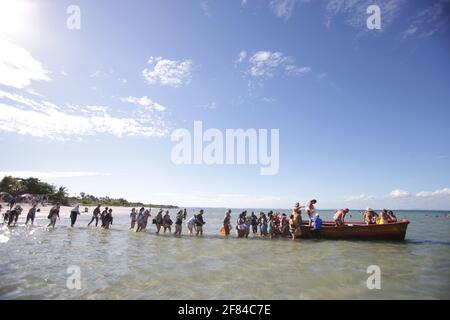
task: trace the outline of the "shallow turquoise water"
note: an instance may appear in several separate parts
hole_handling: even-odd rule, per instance
[[[75,228],[69,228],[68,209],[64,208],[61,219],[54,230],[47,230],[44,226],[48,222],[44,215],[36,221],[37,226],[30,228],[24,226],[25,213],[21,216],[19,227],[14,228],[0,227],[0,299],[7,299],[192,299],[446,299],[450,298],[450,220],[447,216],[449,212],[423,212],[397,211],[398,218],[407,217],[410,221],[405,242],[330,241],[326,240],[314,240],[262,239],[258,237],[246,239],[237,239],[234,234],[227,240],[218,234],[225,209],[206,209],[206,223],[203,239],[187,235],[185,225],[181,239],[169,234],[156,235],[152,224],[145,234],[128,231],[128,208],[115,209],[115,223],[109,231],[86,226],[91,214],[83,214],[78,220]],[[381,290],[368,290],[366,283],[369,276],[366,271],[369,265],[379,265],[381,272]],[[79,266],[81,289],[68,289],[67,284],[69,266]],[[359,212],[351,212],[353,221],[361,220]],[[322,218],[331,219],[331,211],[322,211]],[[233,223],[240,210],[233,210]],[[171,210],[171,216],[175,217],[175,210]]]

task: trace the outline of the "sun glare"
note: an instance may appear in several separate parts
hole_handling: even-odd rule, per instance
[[[18,33],[24,32],[26,27],[28,18],[29,10],[29,3],[24,0],[0,0],[0,35],[10,35]]]

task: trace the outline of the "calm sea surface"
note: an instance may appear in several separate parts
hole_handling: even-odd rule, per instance
[[[151,225],[144,234],[129,231],[129,208],[116,208],[114,212],[114,226],[109,230],[86,226],[92,214],[81,214],[74,229],[69,227],[69,208],[64,208],[55,229],[46,230],[48,206],[32,228],[24,226],[27,209],[20,217],[18,228],[9,228],[0,224],[0,299],[337,299],[450,299],[450,223],[449,212],[433,211],[397,211],[398,218],[407,217],[411,222],[404,242],[384,242],[350,241],[267,239],[251,236],[247,239],[237,239],[234,232],[227,240],[218,234],[225,209],[206,209],[205,219],[206,223],[203,239],[188,235],[184,224],[181,239],[169,234],[155,235],[155,226]],[[366,283],[368,276],[367,267],[371,265],[378,265],[381,270],[381,290],[368,290]],[[69,266],[78,266],[81,273],[81,290],[70,290],[67,286]],[[360,212],[353,211],[351,221],[361,220]],[[331,211],[322,211],[322,218],[331,219]],[[233,226],[239,211],[233,210]],[[170,210],[173,221],[176,210]],[[189,209],[189,217],[194,209]]]

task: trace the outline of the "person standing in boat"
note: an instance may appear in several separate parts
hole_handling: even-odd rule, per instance
[[[70,215],[71,223],[71,227],[74,227],[74,225],[77,219],[78,215],[80,215],[80,211],[79,209],[80,205],[78,204],[71,210]]]
[[[227,237],[230,233],[231,227],[231,210],[228,210],[225,214],[224,220],[223,221],[223,225],[225,234]]]
[[[88,224],[89,227],[91,223],[95,220],[96,221],[95,224],[96,228],[98,225],[99,216],[101,212],[101,206],[99,203],[95,209],[94,209],[92,218],[90,222]]]
[[[344,226],[344,222],[345,216],[349,211],[349,209],[347,208],[343,209],[336,210],[334,215],[333,218],[337,227],[342,227]]]
[[[60,214],[59,216],[60,211],[60,207],[61,206],[57,205],[53,207],[52,207],[48,216],[48,219],[50,219],[50,222],[47,228],[51,226],[53,228],[55,228],[56,221],[57,219],[60,220]]]
[[[309,226],[311,226],[312,222],[313,217],[314,219],[314,214],[316,213],[315,206],[314,206],[317,202],[317,200],[313,199],[309,201],[308,201],[306,205],[306,209],[305,211],[309,218]]]
[[[204,211],[202,208],[199,212],[200,213],[196,215],[195,223],[196,225],[196,230],[197,230],[196,234],[198,237],[198,235],[202,236],[203,234],[203,226],[206,222],[205,223],[203,217]]]

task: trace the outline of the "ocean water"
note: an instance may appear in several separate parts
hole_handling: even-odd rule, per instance
[[[18,227],[10,228],[0,225],[0,299],[317,299],[450,299],[450,223],[449,212],[435,211],[397,211],[398,218],[406,217],[411,221],[404,242],[387,242],[314,240],[264,239],[250,235],[249,239],[237,239],[234,231],[228,239],[218,233],[225,209],[205,209],[204,237],[189,236],[185,224],[181,238],[168,234],[155,235],[155,226],[150,224],[145,234],[129,231],[129,208],[115,208],[113,227],[109,230],[86,226],[92,214],[81,214],[74,229],[69,227],[69,208],[64,208],[55,229],[46,230],[48,208],[44,208],[33,227],[24,226],[27,209],[20,217]],[[381,273],[381,289],[369,290],[366,283],[369,276],[366,269],[371,265],[379,265]],[[74,265],[80,272],[80,290],[67,285],[71,273],[67,269]],[[361,213],[353,211],[348,221],[361,221]],[[321,211],[322,218],[331,219],[332,211]],[[233,226],[240,210],[233,210],[232,218]],[[169,210],[174,221],[176,210]],[[190,208],[188,216],[194,211]]]

